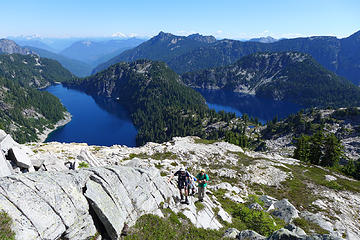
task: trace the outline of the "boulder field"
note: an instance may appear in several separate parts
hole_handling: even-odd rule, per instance
[[[116,145],[111,147],[91,146],[80,144],[47,143],[20,145],[13,141],[9,135],[2,134],[1,141],[0,163],[7,168],[1,168],[0,189],[0,210],[7,212],[13,221],[12,228],[18,239],[119,239],[126,228],[134,226],[138,218],[145,214],[152,214],[164,217],[162,209],[168,208],[176,213],[182,212],[196,227],[219,230],[224,228],[233,222],[233,217],[222,204],[223,198],[239,204],[247,204],[249,197],[256,195],[259,201],[248,205],[249,209],[266,212],[283,221],[285,226],[269,236],[263,236],[250,229],[228,229],[223,236],[238,239],[345,239],[360,240],[359,201],[360,203],[359,182],[322,168],[302,165],[299,161],[274,154],[270,155],[244,150],[237,146],[223,142],[208,142],[195,137],[175,138],[171,141],[163,144],[149,143],[142,147],[132,148]],[[191,174],[195,175],[201,168],[205,168],[211,179],[201,210],[196,203],[196,197],[190,197],[190,205],[180,203],[176,181],[168,182],[169,176],[181,167],[186,167]],[[291,189],[290,183],[303,184],[303,192],[299,193]],[[306,232],[297,225],[299,219],[310,223]],[[219,200],[219,192],[224,193]]]

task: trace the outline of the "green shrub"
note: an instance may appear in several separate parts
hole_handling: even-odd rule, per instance
[[[158,169],[162,169],[163,165],[159,163],[160,164],[155,164],[155,167]]]
[[[12,223],[12,219],[10,217],[6,212],[2,211],[0,211],[0,240],[15,240],[15,233],[12,231],[11,227]]]
[[[314,223],[308,221],[303,218],[297,218],[293,220],[293,223],[297,226],[301,228],[307,233],[309,234],[310,233],[315,232],[319,234],[326,234],[330,233],[326,230],[322,228],[318,225]]]
[[[205,207],[200,201],[196,201],[195,204],[195,208],[196,206],[197,211],[200,211],[204,209]]]
[[[201,139],[195,139],[195,141],[193,141],[197,144],[212,144],[219,141],[220,140],[213,140],[203,139],[199,138]]]
[[[237,229],[241,231],[247,229],[253,230],[265,236],[269,236],[270,234],[284,226],[285,223],[279,219],[275,217],[273,217],[267,212],[249,209],[245,204],[239,204],[234,202],[229,199],[224,197],[226,190],[219,190],[213,193],[217,198],[217,199],[221,204],[224,210],[228,212],[233,218],[232,224],[229,224],[225,227],[232,227]],[[250,195],[249,199],[255,201],[259,201],[256,195]]]
[[[257,232],[265,236],[269,236],[271,234],[275,231],[279,229],[279,226],[275,226],[273,218],[266,212],[262,211],[254,210],[250,209],[244,205],[239,203],[232,213],[232,216],[240,220],[246,225],[247,229],[252,229]]]
[[[88,163],[83,161],[84,162],[80,162],[79,164],[79,168],[89,168],[89,164]]]
[[[247,200],[245,204],[259,203],[258,204],[263,207],[264,206],[264,202],[260,200],[258,196],[253,194],[249,194]]]

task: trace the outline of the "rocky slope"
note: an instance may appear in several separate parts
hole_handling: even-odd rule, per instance
[[[21,55],[35,54],[30,49],[22,47],[16,44],[14,41],[6,39],[0,39],[0,54],[23,54]]]
[[[359,105],[360,100],[359,95],[360,91],[357,86],[327,70],[320,65],[309,55],[297,52],[282,52],[280,53],[259,53],[247,56],[242,58],[234,64],[228,66],[208,69],[190,73],[186,73],[182,75],[183,82],[189,86],[196,88],[211,89],[222,89],[254,95],[264,98],[270,98],[276,100],[283,100],[295,103],[305,107],[314,106],[320,107],[329,106]]]
[[[17,239],[57,239],[61,237],[67,239],[88,239],[99,231],[104,239],[115,239],[120,235],[125,222],[131,227],[141,215],[148,213],[163,216],[162,208],[168,208],[175,212],[181,212],[194,224],[199,227],[218,229],[231,226],[237,218],[228,207],[233,204],[240,204],[269,213],[274,217],[282,219],[286,223],[292,223],[305,229],[306,233],[292,225],[270,234],[269,239],[306,239],[360,239],[359,220],[360,183],[322,168],[304,165],[294,159],[245,151],[239,147],[225,142],[208,142],[192,137],[184,137],[161,144],[149,143],[139,149],[122,146],[103,147],[75,144],[48,143],[18,147],[36,168],[38,172],[22,174],[15,174],[0,179],[0,208],[6,211],[14,220],[13,228],[17,235]],[[190,205],[180,205],[176,183],[168,184],[165,180],[181,166],[185,166],[192,174],[196,174],[200,168],[206,168],[211,180],[205,201],[200,209],[194,198],[190,198]],[[230,230],[226,233],[240,239],[255,235],[260,239],[268,238],[240,228],[240,231]],[[17,147],[13,144],[2,150],[6,153],[5,164],[15,161],[14,168],[22,158],[14,161],[11,148]],[[263,206],[246,205],[255,195]],[[75,170],[65,170],[74,167],[88,165],[92,167]],[[315,236],[315,232],[323,234]]]

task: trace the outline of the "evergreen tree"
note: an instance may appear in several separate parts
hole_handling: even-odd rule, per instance
[[[321,160],[321,165],[323,166],[327,166],[331,167],[335,166],[339,162],[342,151],[342,147],[339,140],[338,140],[334,134],[331,134],[325,138],[324,150],[324,154]]]
[[[305,135],[301,135],[300,137],[296,139],[296,145],[295,143],[296,148],[294,152],[294,158],[304,162],[309,162],[310,148],[310,137]]]
[[[351,176],[355,176],[356,174],[356,166],[353,160],[349,160],[347,164],[342,168],[342,170],[346,175]]]
[[[316,165],[320,165],[320,161],[323,154],[323,149],[324,137],[323,132],[322,130],[318,130],[311,138],[310,149],[309,159],[311,163]]]

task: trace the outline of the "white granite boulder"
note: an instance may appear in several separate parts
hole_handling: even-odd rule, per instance
[[[0,153],[0,177],[3,177],[8,176],[12,174],[11,167],[10,168],[9,163],[6,159],[1,150]]]
[[[15,162],[18,167],[23,168],[29,169],[33,166],[31,161],[27,154],[20,148],[16,146],[14,146],[8,151],[8,155],[11,160]]]
[[[4,135],[5,134],[1,134],[0,137],[0,147],[2,151],[6,154],[9,150],[10,149],[14,146],[18,146],[19,144],[14,141],[12,137],[8,134]]]

